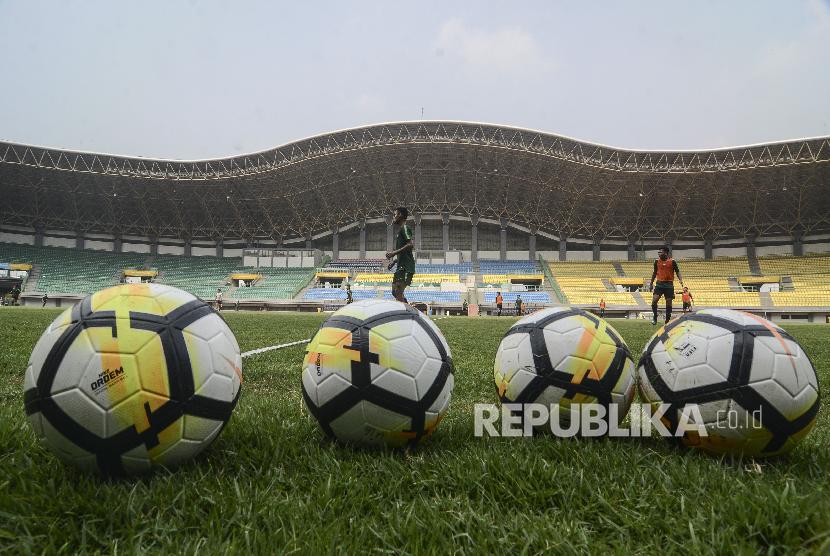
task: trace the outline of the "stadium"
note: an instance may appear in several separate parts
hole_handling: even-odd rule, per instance
[[[0,554],[412,554],[830,554],[830,141],[830,1],[698,3],[644,2],[291,2],[10,2],[0,7],[0,303]]]
[[[240,309],[301,310],[331,309],[345,303],[344,284],[351,284],[355,299],[392,297],[383,257],[393,246],[392,211],[401,204],[410,208],[418,266],[409,298],[429,304],[435,314],[459,312],[464,303],[490,313],[498,290],[510,305],[519,294],[529,309],[565,303],[595,310],[604,299],[610,314],[632,318],[650,307],[640,292],[648,282],[657,248],[666,244],[680,262],[697,306],[743,308],[778,319],[825,323],[830,313],[830,141],[827,137],[704,151],[634,151],[595,144],[532,130],[470,122],[420,121],[373,125],[327,133],[249,155],[198,161],[157,160],[0,143],[0,193],[5,201],[0,223],[0,263],[5,266],[4,292],[20,287],[19,304],[62,306],[106,286],[132,280],[174,285],[211,302],[221,289],[224,303]]]
[[[787,551],[827,552],[830,513],[827,402],[817,396],[828,377],[827,321],[830,316],[830,137],[700,151],[639,151],[609,147],[529,129],[461,121],[418,121],[378,124],[327,133],[247,155],[196,161],[149,159],[0,142],[0,274],[3,380],[0,387],[0,458],[0,552],[366,553],[599,552],[745,553]],[[564,373],[561,400],[600,400],[628,412],[637,388],[642,403],[675,397],[658,368],[661,341],[705,384],[692,389],[720,412],[771,411],[749,453],[691,436],[671,443],[647,433],[640,438],[504,438],[479,435],[481,406],[549,399],[552,385],[536,397],[535,386]],[[652,328],[650,286],[657,250],[668,245],[694,298],[691,314]],[[408,206],[416,270],[405,296],[423,313],[392,300],[392,279],[385,255],[397,247],[393,212]],[[572,354],[559,354],[575,326],[582,339]],[[620,378],[616,386],[591,381],[592,372]],[[368,439],[405,449],[353,446]],[[538,375],[521,391],[521,377],[535,368]],[[636,404],[624,424],[644,420]],[[724,383],[706,383],[706,372],[721,373]],[[155,384],[164,368],[167,386]],[[706,445],[719,457],[698,453]]]

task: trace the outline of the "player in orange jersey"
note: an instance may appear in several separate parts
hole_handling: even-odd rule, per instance
[[[670,257],[670,251],[668,246],[663,246],[658,252],[658,258],[655,260],[653,273],[649,285],[649,289],[653,292],[652,303],[652,309],[653,317],[652,324],[656,325],[657,321],[658,303],[661,296],[665,297],[666,307],[666,315],[665,322],[668,323],[671,317],[672,306],[672,302],[674,298],[674,279],[675,273],[682,287],[684,284],[677,263]],[[656,277],[656,286],[654,285]]]
[[[682,295],[683,309],[683,313],[686,313],[690,311],[692,306],[693,301],[693,297],[690,292],[688,287],[684,287]]]

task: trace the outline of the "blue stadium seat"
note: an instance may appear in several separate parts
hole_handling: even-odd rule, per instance
[[[309,288],[302,297],[307,300],[345,300],[347,296],[345,290],[337,288]]]
[[[461,263],[457,264],[416,264],[416,273],[421,274],[447,274],[464,275],[472,273],[472,263]]]
[[[461,292],[455,292],[429,291],[411,290],[407,290],[405,295],[408,301],[412,302],[414,301],[436,303],[461,303]],[[384,293],[384,299],[391,299],[392,297],[391,290]]]
[[[523,302],[536,304],[539,303],[550,303],[550,295],[546,292],[503,292],[502,294],[505,304],[515,303],[517,296],[521,295]],[[495,303],[496,292],[484,292],[484,303]]]
[[[540,269],[535,261],[521,260],[522,261],[512,260],[503,261],[490,259],[480,259],[479,264],[481,274],[532,274],[539,273]]]

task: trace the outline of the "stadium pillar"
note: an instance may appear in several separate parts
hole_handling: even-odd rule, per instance
[[[505,218],[500,218],[500,260],[505,261],[507,257],[507,228],[508,220]]]
[[[567,260],[567,235],[561,232],[559,240],[559,261],[563,262]]]
[[[83,232],[79,231],[77,232],[76,233],[76,238],[75,245],[77,249],[84,249],[85,247],[85,238]]]
[[[366,255],[366,222],[364,218],[359,221],[359,253],[360,251],[359,259],[364,259]]]
[[[394,229],[393,216],[389,215],[385,215],[386,231],[386,251],[391,252],[394,248]]]
[[[192,243],[190,239],[188,238],[189,239],[185,239],[184,247],[184,251],[183,255],[188,257],[192,255]]]
[[[629,239],[627,246],[627,257],[628,261],[632,261],[636,260],[636,244],[633,239]]]
[[[704,260],[713,260],[713,243],[711,238],[705,238],[704,243]]]
[[[121,253],[122,251],[123,245],[121,236],[117,235],[114,237],[113,246],[113,252],[116,253]]]
[[[43,232],[43,228],[39,227],[35,227],[34,241],[34,245],[37,247],[42,247],[43,245],[43,239],[44,235]]]
[[[531,226],[530,229],[530,234],[528,239],[529,261],[536,261],[536,241],[538,228]]]
[[[216,256],[219,257],[223,257],[223,245],[224,241],[221,237],[217,242],[216,247]],[[157,249],[157,242],[155,243],[156,247],[156,251]]]
[[[601,253],[600,240],[594,238],[592,246],[592,261],[599,261]]]
[[[332,229],[332,259],[339,259],[339,230],[337,226]]]
[[[445,211],[441,213],[442,221],[442,247],[445,252],[449,250],[449,213]]]
[[[793,232],[793,237],[792,254],[795,256],[803,256],[804,252],[803,243],[803,233],[799,230]]]
[[[421,213],[413,213],[413,222],[415,223],[414,232],[414,246],[416,253],[421,247],[421,220],[422,216]]]
[[[746,235],[746,252],[748,260],[753,261],[756,257],[756,247],[755,245],[756,237],[754,234]]]
[[[470,215],[471,225],[471,262],[478,262],[478,230],[477,226],[479,219],[479,215]]]
[[[309,232],[306,237],[306,241],[305,245],[306,249],[312,249],[313,247],[313,241],[311,232]]]

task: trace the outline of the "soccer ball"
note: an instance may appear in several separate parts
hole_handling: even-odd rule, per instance
[[[25,409],[37,437],[61,459],[87,470],[96,470],[108,476],[145,472],[156,466],[172,467],[197,455],[215,439],[229,419],[237,401],[241,382],[241,357],[236,339],[222,318],[212,308],[190,294],[172,287],[154,284],[130,284],[109,288],[88,296],[54,320],[35,345],[25,375]]]
[[[507,331],[498,348],[494,365],[494,376],[497,393],[502,403],[557,405],[559,422],[565,424],[571,421],[571,412],[578,409],[578,404],[600,404],[606,407],[605,420],[612,414],[608,410],[611,404],[616,404],[618,425],[629,411],[634,393],[635,367],[628,348],[621,336],[606,321],[578,308],[556,307],[535,312],[517,322]],[[551,419],[558,414],[551,408]]]
[[[681,443],[713,454],[738,453],[754,456],[768,456],[790,451],[809,431],[815,422],[819,406],[819,391],[816,373],[810,360],[799,344],[785,331],[767,320],[749,313],[725,309],[705,309],[681,317],[662,328],[648,341],[638,366],[639,390],[644,401],[654,404],[670,404],[662,420],[671,433],[682,432]],[[693,404],[697,406],[704,429],[691,431],[678,429],[684,407]]]
[[[364,300],[344,306],[325,321],[307,347],[302,374],[303,397],[308,408],[327,436],[347,443],[401,447],[415,445],[433,432],[448,409],[454,383],[453,366],[449,346],[437,326],[416,309],[398,302],[379,300]]]

